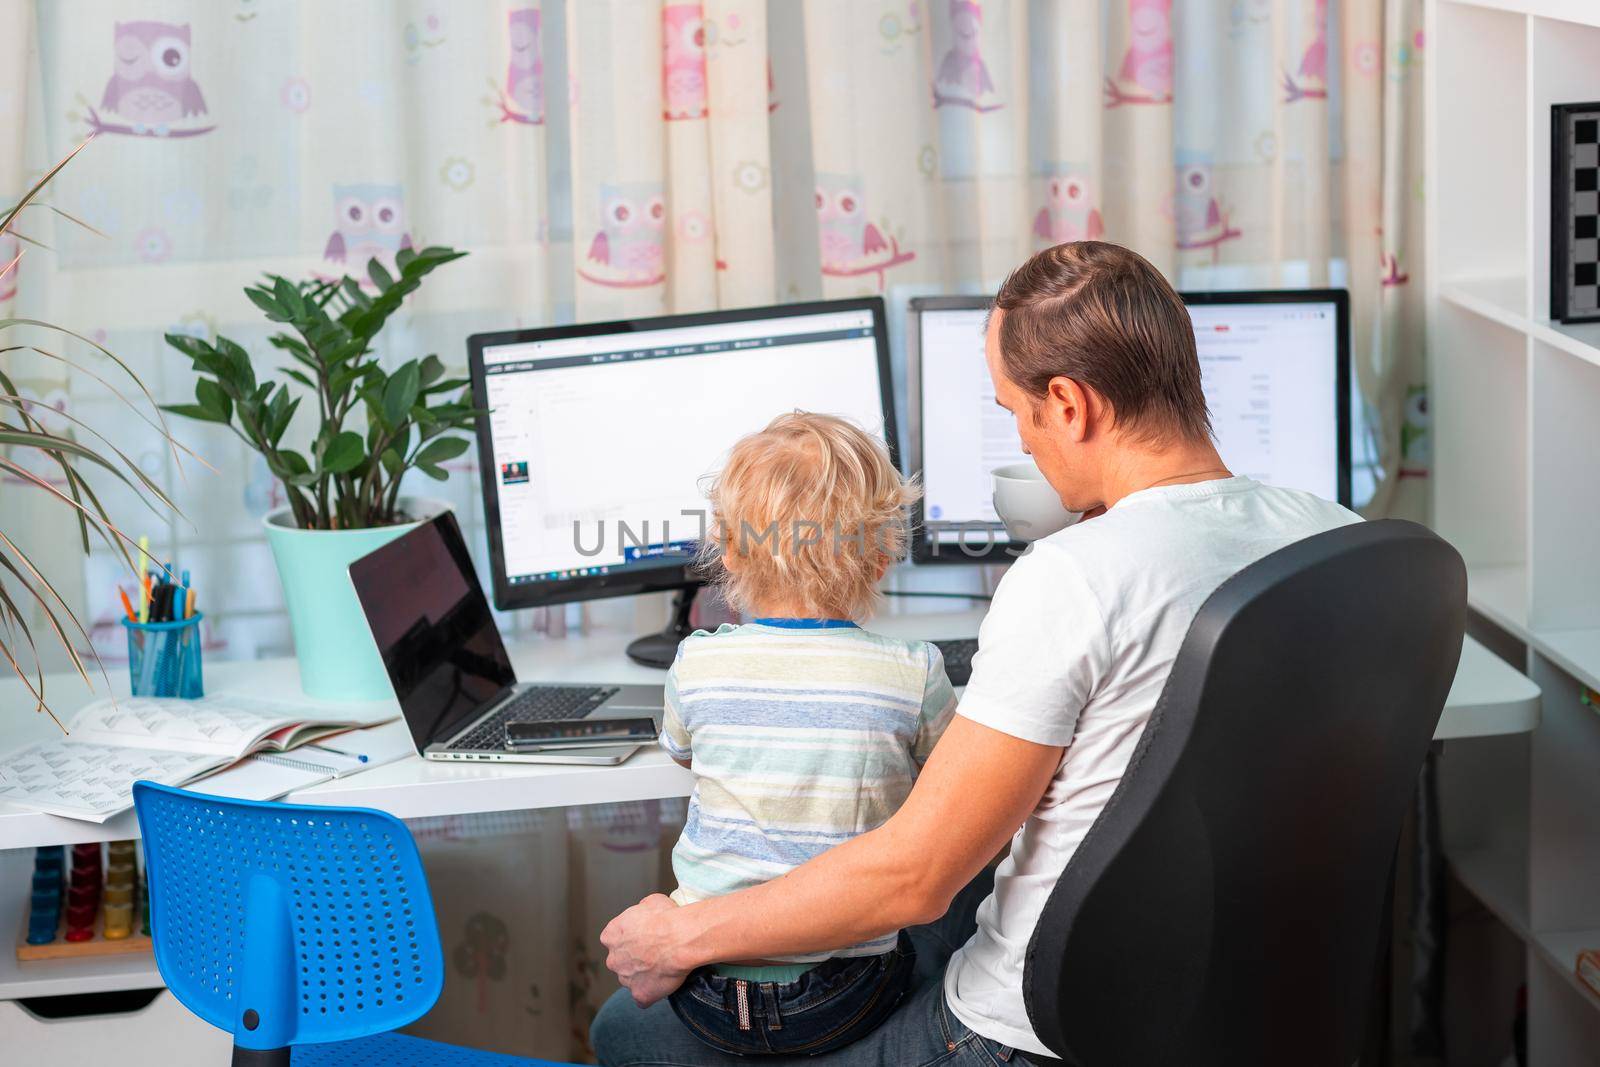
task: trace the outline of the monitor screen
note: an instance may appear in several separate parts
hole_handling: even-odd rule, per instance
[[[1203,384],[1221,457],[1233,472],[1271,484],[1306,490],[1330,500],[1349,504],[1347,298],[1342,291],[1184,294],[1195,332]],[[917,557],[962,560],[988,555],[1002,529],[992,503],[992,470],[1024,459],[1011,414],[996,405],[983,354],[987,301],[981,298],[937,298],[912,304],[912,467],[920,465],[924,494]]]
[[[684,569],[707,524],[704,479],[718,469],[734,441],[795,409],[843,416],[892,443],[893,432],[882,302],[874,298],[477,336],[472,339],[473,378],[479,406],[489,410],[479,433],[497,605],[506,608],[668,588],[690,580]]]

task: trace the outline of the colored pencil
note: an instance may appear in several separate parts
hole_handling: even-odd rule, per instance
[[[149,592],[148,571],[149,557],[148,553],[149,543],[149,537],[142,534],[138,540],[139,555],[137,571],[140,581],[139,622],[147,621],[148,601]]]

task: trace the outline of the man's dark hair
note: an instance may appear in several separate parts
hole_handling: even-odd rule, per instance
[[[1063,375],[1098,393],[1109,403],[1120,431],[1151,440],[1208,438],[1212,430],[1203,389],[1192,324],[1183,301],[1155,267],[1130,249],[1106,242],[1086,241],[1056,245],[1033,256],[1008,276],[992,305],[1003,312],[999,338],[1001,362],[1007,377],[1030,396],[1044,397],[1051,379]]]

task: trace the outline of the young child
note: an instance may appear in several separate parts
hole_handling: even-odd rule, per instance
[[[857,625],[875,606],[878,582],[904,544],[904,510],[917,493],[901,479],[882,444],[842,418],[796,412],[737,442],[710,493],[713,517],[705,550],[730,604],[754,621],[696,633],[683,641],[668,678],[661,745],[697,776],[685,829],[673,852],[677,904],[687,904],[770,881],[835,845],[880,826],[899,808],[955,709],[955,696],[936,647],[876,635]],[[672,1007],[690,1030],[711,1047],[736,1054],[817,1054],[841,1047],[871,1031],[888,1016],[908,986],[915,955],[904,931],[816,955],[700,968],[671,998]]]

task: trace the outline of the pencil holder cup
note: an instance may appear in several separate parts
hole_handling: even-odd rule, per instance
[[[203,696],[202,655],[199,625],[204,613],[198,612],[186,619],[157,623],[137,623],[124,619],[122,623],[127,631],[132,696],[175,697],[194,699]]]

